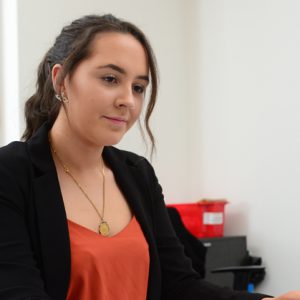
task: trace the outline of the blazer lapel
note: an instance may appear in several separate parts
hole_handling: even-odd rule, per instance
[[[150,262],[150,267],[147,299],[160,299],[161,282],[160,273],[160,268],[155,240],[152,229],[153,218],[151,217],[152,209],[152,200],[146,183],[142,174],[136,164],[128,159],[122,160],[115,156],[115,151],[120,151],[110,147],[104,147],[103,158],[113,171],[116,181],[138,221],[144,234],[149,246]]]
[[[114,148],[106,147],[103,154],[104,159],[108,165],[109,165],[113,172],[117,183],[122,192],[138,220],[148,242],[153,242],[153,236],[152,232],[150,228],[152,225],[152,221],[149,215],[150,211],[146,211],[145,206],[147,203],[150,204],[151,200],[147,191],[146,183],[142,179],[141,175],[138,168],[128,160],[122,160],[114,155]]]
[[[46,289],[53,299],[65,299],[66,297],[70,275],[70,246],[67,222],[62,196],[59,188],[59,184],[55,167],[50,150],[48,139],[48,132],[49,128],[47,125],[43,125],[36,134],[28,143],[28,150],[33,166],[34,180],[33,184],[34,190],[34,196],[38,226],[38,231],[41,249],[41,253],[43,274],[46,284]]]

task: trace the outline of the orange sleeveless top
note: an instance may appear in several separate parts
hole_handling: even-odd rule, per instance
[[[119,233],[111,237],[104,237],[78,224],[68,220],[71,249],[71,274],[67,300],[90,300],[94,299],[101,300],[145,300],[147,296],[147,292],[149,269],[149,256],[148,245],[137,220],[134,216],[129,224]]]

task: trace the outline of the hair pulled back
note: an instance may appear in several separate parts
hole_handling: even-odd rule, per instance
[[[151,92],[144,119],[145,127],[152,144],[152,151],[155,146],[154,138],[149,125],[149,120],[155,105],[158,86],[158,77],[157,73],[156,60],[150,44],[142,31],[132,24],[117,18],[110,14],[100,16],[98,15],[88,15],[75,20],[69,25],[64,27],[59,35],[56,39],[54,45],[48,50],[38,68],[36,91],[25,103],[25,110],[26,128],[21,139],[28,140],[46,120],[53,123],[57,117],[62,103],[55,98],[55,91],[53,87],[51,72],[54,64],[62,64],[62,73],[59,79],[62,82],[67,75],[71,77],[75,69],[82,60],[88,57],[91,52],[90,46],[96,34],[106,32],[113,32],[130,34],[138,40],[145,49],[149,65],[151,85]]]

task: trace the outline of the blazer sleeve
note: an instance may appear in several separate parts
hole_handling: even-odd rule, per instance
[[[16,160],[10,153],[8,156],[8,150],[0,149],[0,299],[4,300],[8,300],[12,299],[17,300],[50,300],[44,290],[43,283],[34,256],[26,223],[25,211],[26,193],[20,182],[19,178],[22,177],[24,182],[29,181],[28,175],[24,169],[24,162]],[[10,152],[13,149],[9,148]]]
[[[144,172],[152,197],[152,214],[154,230],[162,273],[162,299],[167,300],[184,300],[182,299],[197,300],[258,300],[268,296],[267,295],[257,294],[252,294],[245,292],[238,292],[230,289],[217,286],[209,283],[204,280],[192,269],[192,265],[190,259],[185,256],[183,248],[174,231],[167,212],[162,191],[152,167],[148,161],[144,159]]]

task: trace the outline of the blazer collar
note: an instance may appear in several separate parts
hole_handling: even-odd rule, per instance
[[[47,122],[42,125],[32,137],[27,141],[28,149],[31,159],[32,163],[37,170],[42,174],[55,170],[55,165],[52,156],[48,138],[48,133],[51,128],[50,122]]]
[[[52,157],[48,139],[48,132],[51,127],[49,123],[45,123],[27,143],[28,151],[33,167],[33,199],[35,207],[37,220],[37,231],[39,235],[41,258],[42,273],[45,283],[45,287],[51,298],[60,300],[65,299],[67,294],[70,275],[70,245],[66,214],[65,211],[54,162]]]

